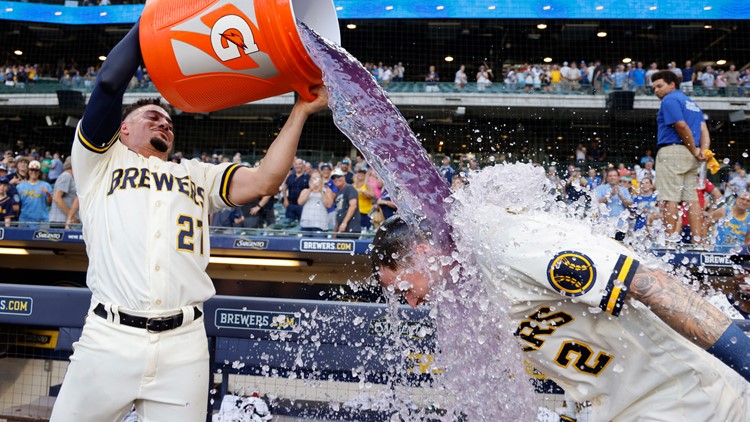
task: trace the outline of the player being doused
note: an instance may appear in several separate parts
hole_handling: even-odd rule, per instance
[[[528,167],[497,166],[473,177],[470,185],[453,195],[456,201],[450,216],[459,257],[471,256],[480,268],[485,293],[492,301],[506,304],[525,358],[579,402],[591,402],[591,421],[656,420],[723,421],[750,421],[747,393],[750,374],[750,340],[732,320],[676,278],[650,261],[609,238],[594,233],[590,223],[552,214],[538,206],[515,206],[502,182],[505,173],[526,170],[533,177],[544,177]],[[396,215],[385,222],[374,238],[371,255],[374,274],[386,290],[402,295],[411,307],[432,301],[441,307],[442,289],[455,289],[450,273],[459,262],[446,265],[422,265],[439,254],[438,245],[431,244],[429,230],[409,225]],[[465,304],[480,313],[478,297]],[[507,201],[494,200],[505,195]]]

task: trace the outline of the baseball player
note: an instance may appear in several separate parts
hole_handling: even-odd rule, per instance
[[[308,116],[326,107],[327,95],[322,86],[312,89],[318,97],[310,103],[299,99],[259,168],[253,169],[228,163],[216,165],[185,159],[179,164],[167,161],[174,142],[173,124],[169,114],[159,100],[141,100],[122,111],[123,93],[141,61],[138,24],[115,46],[104,63],[75,137],[72,154],[89,263],[87,283],[93,293],[91,307],[52,414],[51,421],[120,421],[134,403],[140,421],[205,421],[208,395],[209,357],[201,304],[216,292],[205,270],[209,257],[208,215],[222,208],[236,206],[277,191],[294,157],[301,131]]]
[[[454,213],[458,236],[471,236],[472,251],[457,251],[463,256],[471,252],[481,268],[488,294],[503,298],[498,300],[509,304],[509,314],[517,328],[516,335],[525,356],[536,368],[560,385],[577,402],[591,402],[591,421],[679,420],[702,421],[749,421],[748,391],[750,339],[729,319],[677,279],[662,271],[652,269],[630,250],[608,238],[592,234],[591,227],[579,221],[556,218],[541,211],[512,212],[490,202],[483,206],[472,208],[470,213]],[[431,299],[431,283],[445,277],[439,269],[416,264],[440,252],[428,242],[429,234],[411,227],[397,215],[385,222],[373,241],[373,270],[385,289],[401,293],[412,307]]]

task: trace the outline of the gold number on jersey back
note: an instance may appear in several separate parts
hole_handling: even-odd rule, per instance
[[[603,371],[613,358],[613,356],[603,352],[599,352],[593,360],[594,351],[587,345],[578,341],[564,341],[554,361],[559,365],[567,368],[572,361],[574,366],[578,371],[591,375],[597,375]],[[575,356],[575,359],[571,359],[571,355]]]
[[[203,221],[200,219],[195,219],[191,216],[182,214],[177,217],[177,225],[180,229],[177,236],[177,249],[182,251],[195,252],[195,246],[196,228],[197,232],[199,249],[199,253],[203,256]]]

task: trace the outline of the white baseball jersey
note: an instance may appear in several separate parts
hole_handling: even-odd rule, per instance
[[[86,140],[79,126],[72,152],[72,159],[80,204],[80,213],[89,261],[87,283],[93,294],[93,301],[117,305],[123,309],[156,313],[167,313],[181,307],[201,304],[215,293],[214,285],[205,271],[209,258],[209,215],[221,208],[233,205],[228,197],[230,179],[239,166],[228,164],[215,165],[184,159],[180,165],[154,157],[146,158],[130,150],[115,137],[108,145],[98,146]]]
[[[748,421],[747,383],[729,368],[670,328],[641,303],[627,298],[629,284],[640,263],[634,253],[611,239],[591,233],[592,228],[579,222],[556,219],[542,213],[511,214],[496,206],[488,205],[476,211],[475,219],[470,226],[477,258],[487,281],[490,294],[505,296],[510,304],[510,316],[518,325],[517,336],[527,358],[537,369],[555,381],[578,402],[592,401],[591,421],[675,420],[704,421]]]

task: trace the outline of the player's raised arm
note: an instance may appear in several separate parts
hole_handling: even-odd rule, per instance
[[[115,139],[119,131],[122,118],[122,105],[124,93],[142,60],[139,39],[139,20],[129,32],[110,52],[100,70],[81,123],[81,128],[86,140],[96,146],[106,145]]]
[[[641,264],[636,272],[631,283],[629,296],[645,304],[670,327],[695,344],[706,350],[750,381],[750,340],[738,326],[718,309],[697,293],[689,289],[678,279],[661,270],[652,270]]]
[[[236,204],[244,204],[263,196],[277,194],[280,185],[284,182],[296,152],[302,129],[309,116],[327,107],[328,96],[325,87],[321,85],[310,91],[317,96],[315,100],[308,102],[301,98],[296,103],[288,119],[267,152],[259,167],[253,168],[241,167],[232,178],[229,191],[231,201]]]

